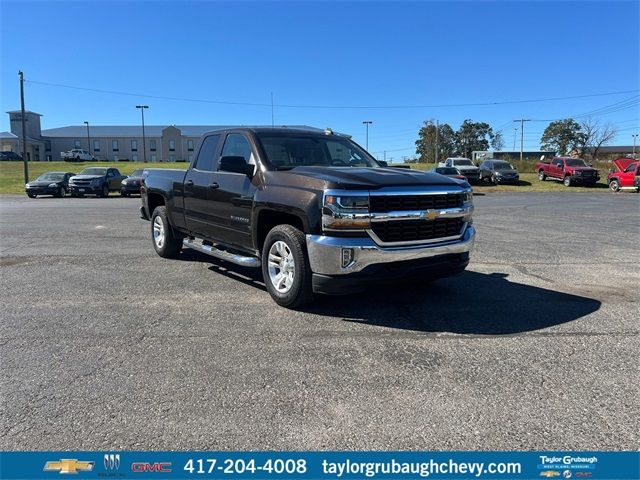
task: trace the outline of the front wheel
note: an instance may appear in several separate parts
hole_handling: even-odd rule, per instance
[[[493,175],[491,179],[492,183],[497,186],[499,183],[497,176]]]
[[[102,188],[101,195],[101,197],[105,198],[108,197],[109,193],[109,188],[107,184],[104,184]]]
[[[301,231],[290,225],[278,225],[268,233],[262,251],[262,271],[266,287],[270,295],[278,305],[289,308],[296,308],[308,303],[312,300],[312,272],[307,258],[305,236]]]
[[[620,184],[618,180],[614,179],[610,181],[609,186],[610,190],[614,192],[618,192],[620,189]]]
[[[35,194],[31,193],[27,193],[27,196],[30,198],[35,198],[38,196]]]
[[[570,187],[572,184],[571,177],[569,176],[565,176],[563,180],[563,183],[565,187]]]
[[[62,186],[61,186],[58,191],[56,196],[60,198],[62,198],[66,196],[66,192],[64,187]]]
[[[544,171],[542,170],[540,170],[538,174],[538,179],[541,181],[545,181],[546,179],[546,175]]]
[[[128,195],[128,193],[126,191],[122,190],[121,189],[120,195],[123,197],[127,197]]]
[[[176,258],[182,247],[182,239],[171,226],[167,217],[166,207],[161,206],[154,209],[151,219],[151,230],[152,242],[155,250],[158,255],[164,258]]]

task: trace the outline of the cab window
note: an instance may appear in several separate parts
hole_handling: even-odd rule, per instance
[[[220,134],[216,135],[211,135],[205,138],[200,148],[194,168],[201,171],[206,171],[210,172],[214,171],[214,156],[216,153],[220,138]]]

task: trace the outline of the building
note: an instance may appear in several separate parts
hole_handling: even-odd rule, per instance
[[[25,120],[27,139],[27,159],[34,161],[61,161],[61,153],[76,148],[86,149],[99,160],[118,161],[144,161],[142,126],[68,126],[42,130],[40,122],[41,113],[25,111]],[[197,144],[202,134],[219,126],[205,126],[145,125],[145,140],[146,160],[152,162],[164,162],[191,161]],[[22,153],[22,117],[20,111],[9,111],[11,132],[0,132],[0,150]]]
[[[520,150],[516,151],[472,151],[472,161],[475,163],[480,163],[485,160],[491,158],[514,161],[520,159]],[[533,160],[538,161],[544,155],[546,160],[555,156],[557,152],[551,151],[523,151],[523,160]]]

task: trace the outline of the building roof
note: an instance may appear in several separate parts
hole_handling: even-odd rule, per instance
[[[6,132],[0,132],[0,138],[3,139],[16,139],[18,138],[17,135],[13,134],[13,133],[5,131]]]
[[[163,130],[171,126],[180,130],[183,136],[194,137],[199,137],[208,132],[217,130],[233,128],[271,128],[273,127],[244,126],[204,125],[145,125],[145,137],[161,137]],[[142,137],[142,129],[141,125],[108,126],[97,126],[89,125],[89,137]],[[81,138],[86,138],[87,134],[87,128],[85,124],[80,126],[69,126],[42,130],[42,137]],[[302,126],[288,126],[288,128],[294,128],[320,132],[323,130],[301,125]]]
[[[31,114],[40,116],[44,116],[43,115],[33,111],[25,110],[25,114]],[[14,110],[12,111],[8,111],[5,113],[10,114],[20,114],[23,112],[20,110]]]

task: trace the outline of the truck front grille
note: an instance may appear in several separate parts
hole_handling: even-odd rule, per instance
[[[386,243],[399,242],[416,242],[430,240],[447,237],[460,236],[464,222],[462,218],[440,218],[432,221],[426,220],[405,220],[399,221],[377,222],[372,224],[371,229],[380,240]]]
[[[83,187],[88,186],[91,184],[91,180],[74,180],[73,185]]]
[[[446,194],[418,195],[405,195],[399,196],[395,195],[379,196],[372,195],[370,198],[370,211],[377,213],[384,213],[394,211],[406,211],[436,209],[462,207],[464,200],[464,194],[458,193],[450,193]]]

